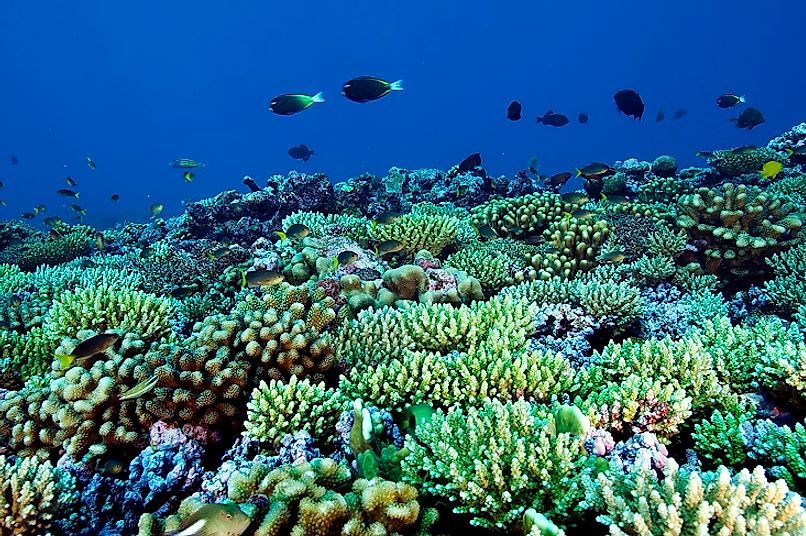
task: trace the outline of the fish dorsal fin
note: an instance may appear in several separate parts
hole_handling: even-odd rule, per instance
[[[545,116],[554,114],[554,111],[551,109],[550,109],[544,114]]]

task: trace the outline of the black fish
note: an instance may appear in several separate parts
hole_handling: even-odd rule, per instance
[[[381,98],[393,91],[400,91],[404,89],[402,85],[402,80],[398,80],[394,82],[389,82],[379,78],[370,76],[360,76],[345,82],[341,93],[350,100],[360,103],[364,103],[376,100]]]
[[[664,120],[665,116],[664,110],[662,108],[658,110],[656,117],[656,122],[660,122]]]
[[[561,127],[567,125],[569,121],[568,117],[562,114],[556,113],[549,109],[542,117],[537,117],[537,123],[543,123],[541,124],[557,127]]]
[[[462,160],[458,167],[458,171],[461,173],[466,173],[472,170],[481,166],[481,157],[479,152],[470,155]]]
[[[553,175],[549,178],[547,182],[552,186],[557,187],[557,186],[561,187],[574,175],[570,172],[561,172]]]
[[[312,96],[301,94],[284,94],[273,98],[269,105],[269,109],[274,113],[280,115],[292,115],[301,112],[314,104],[324,102],[324,98],[321,92]]]
[[[637,92],[632,89],[623,89],[614,94],[614,100],[620,112],[626,115],[631,116],[635,119],[641,119],[645,109],[643,101]]]
[[[687,110],[683,109],[678,109],[673,115],[673,119],[679,119],[687,115],[688,114]]]
[[[10,161],[12,165],[18,165],[19,163],[19,159],[15,155],[11,155],[10,157]]]
[[[589,118],[589,115],[585,112],[580,112],[578,115],[578,121],[580,124],[584,124],[588,122]]]
[[[289,156],[294,159],[302,160],[306,162],[310,159],[311,156],[315,154],[315,152],[307,147],[306,145],[302,144],[295,147],[290,148],[288,151]]]
[[[251,192],[257,192],[261,190],[261,189],[253,179],[249,176],[245,176],[243,180],[243,183],[249,188]]]
[[[521,119],[522,105],[517,101],[512,101],[509,105],[507,109],[507,118],[512,121],[517,121]]]
[[[114,202],[118,201],[120,199],[120,195],[116,193],[115,193],[111,195],[110,200]]]
[[[745,102],[745,97],[733,94],[723,94],[717,98],[716,103],[718,107],[725,109],[733,107],[741,103]]]
[[[757,108],[750,107],[741,112],[741,114],[736,118],[731,118],[730,120],[735,123],[738,128],[743,128],[748,130],[752,130],[755,127],[765,122],[765,119],[762,113]]]

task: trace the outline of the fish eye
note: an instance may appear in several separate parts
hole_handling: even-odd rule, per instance
[[[233,514],[227,513],[226,515],[227,519],[232,519],[233,516],[231,515]]]

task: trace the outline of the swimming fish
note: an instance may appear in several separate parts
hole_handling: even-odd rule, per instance
[[[49,240],[56,240],[64,237],[62,233],[55,229],[51,229],[49,232],[48,236]]]
[[[0,199],[0,206],[7,206],[7,202],[6,204],[5,200]]]
[[[237,504],[229,504],[215,503],[213,504],[205,504],[188,517],[182,521],[179,529],[175,531],[165,532],[163,536],[241,536],[249,526],[251,522],[250,518],[240,510]]]
[[[399,220],[403,216],[399,213],[391,211],[388,211],[381,214],[376,218],[376,222],[380,224],[386,225],[391,224]]]
[[[155,203],[150,206],[150,213],[152,217],[156,217],[157,216],[163,211],[164,207],[164,205],[160,203]]]
[[[96,463],[96,469],[101,475],[114,477],[119,475],[123,473],[126,469],[125,465],[122,461],[115,459],[111,459],[101,464],[99,459]]]
[[[641,120],[645,108],[644,104],[639,94],[634,89],[623,89],[614,94],[614,100],[619,111],[628,116],[631,116],[635,119]]]
[[[555,187],[562,187],[572,176],[572,172],[561,172],[555,174],[548,178],[548,184]]]
[[[562,201],[573,204],[582,204],[587,203],[590,199],[587,194],[576,192],[569,192],[561,195]]]
[[[211,260],[218,260],[222,258],[226,255],[230,253],[230,250],[228,246],[221,246],[211,250],[208,254],[208,258]]]
[[[712,159],[716,156],[715,155],[713,151],[696,151],[695,155],[701,158],[708,159],[708,160]]]
[[[32,212],[25,212],[21,214],[21,218],[26,219],[28,220],[33,219],[36,217],[36,214]]]
[[[745,103],[745,97],[733,94],[723,94],[718,97],[716,103],[718,107],[725,109],[733,107],[741,103]]]
[[[359,76],[344,83],[342,90],[342,94],[347,98],[352,101],[360,103],[364,103],[382,98],[392,91],[403,91],[402,79],[393,82],[389,82],[382,79],[370,76]]]
[[[350,250],[345,250],[340,253],[337,257],[338,265],[343,266],[347,266],[352,264],[359,259],[359,255],[357,252]]]
[[[34,208],[33,210],[35,214],[39,214],[45,212],[46,210],[46,206],[44,205],[39,205],[35,207]]]
[[[579,209],[570,214],[575,218],[583,221],[589,219],[597,214],[596,212],[591,210],[585,209]]]
[[[205,168],[205,164],[196,161],[192,159],[183,158],[179,158],[169,163],[169,166],[179,169],[184,169]]]
[[[281,231],[273,231],[279,237],[281,241],[290,238],[297,239],[301,239],[309,235],[311,231],[310,228],[303,224],[292,224],[285,232]]]
[[[103,234],[101,232],[97,232],[95,238],[96,245],[99,250],[101,251],[105,250],[106,246],[105,238]]]
[[[173,289],[168,293],[173,297],[179,299],[186,297],[196,292],[197,288],[194,286],[180,286]]]
[[[68,185],[68,186],[73,187],[77,186],[77,183],[72,177],[68,176],[65,180]]]
[[[658,110],[656,117],[656,122],[660,122],[664,120],[665,116],[665,114],[663,108],[662,108]]]
[[[17,165],[19,164],[19,160],[17,156],[13,155],[12,154],[9,158],[12,165]]]
[[[73,364],[79,364],[94,356],[105,352],[116,344],[121,338],[120,334],[112,333],[102,333],[93,336],[81,342],[68,354],[56,354],[56,358],[60,363],[62,369],[66,369]]]
[[[299,144],[301,145],[293,147],[288,150],[288,154],[291,158],[299,160],[306,162],[316,153],[304,144]]]
[[[311,96],[300,94],[284,94],[273,98],[269,105],[269,109],[274,113],[280,115],[293,115],[307,109],[315,103],[320,103],[325,101],[321,92]]]
[[[507,118],[511,121],[517,121],[521,119],[522,113],[522,107],[520,103],[515,100],[510,103],[507,108]]]
[[[806,144],[794,147],[786,148],[787,158],[794,163],[799,164],[806,164]]]
[[[625,259],[625,254],[620,251],[615,251],[605,254],[601,255],[596,259],[601,262],[618,264],[622,263]]]
[[[585,112],[580,112],[578,115],[578,122],[581,124],[586,124],[589,120],[589,115]]]
[[[183,179],[188,183],[192,182],[195,176],[191,171],[185,171],[183,174]]]
[[[486,224],[477,229],[480,236],[486,239],[493,239],[498,238],[498,234],[495,231],[489,224]]]
[[[72,210],[81,215],[86,215],[86,209],[85,209],[80,206],[76,204],[70,204],[69,206]]]
[[[382,257],[389,254],[393,254],[399,252],[404,248],[404,244],[402,242],[395,240],[386,240],[377,245],[375,249],[377,255]]]
[[[688,114],[687,110],[683,109],[679,109],[673,114],[672,118],[675,120],[679,119],[686,116]]]
[[[765,119],[762,113],[757,108],[749,107],[740,113],[738,117],[729,119],[734,122],[737,128],[741,128],[751,130],[755,127],[765,122]]]
[[[568,117],[563,114],[556,113],[552,110],[548,110],[542,117],[538,116],[536,121],[545,125],[556,127],[561,127],[567,125],[569,121]]]
[[[610,173],[612,170],[608,164],[598,162],[594,162],[581,168],[576,168],[576,177],[593,178],[598,178],[603,177]]]
[[[114,193],[110,196],[110,200],[114,202],[116,202],[120,199],[120,195],[116,193]]]
[[[51,227],[63,221],[62,220],[61,218],[57,216],[49,216],[51,217],[44,218],[43,223],[47,226],[51,226]]]
[[[96,163],[91,156],[87,156],[86,159],[87,164],[90,169],[95,170],[97,167]]]
[[[280,272],[272,270],[255,270],[257,271],[242,272],[242,287],[247,287],[252,288],[260,286],[272,286],[280,283],[284,280],[285,276]]]
[[[782,163],[772,160],[765,163],[762,167],[760,171],[760,175],[762,179],[773,179],[779,174],[783,167]]]
[[[159,377],[155,375],[152,377],[142,381],[118,397],[119,401],[131,400],[147,394],[155,388],[159,381]]]
[[[79,199],[79,192],[74,191],[69,189],[60,189],[58,190],[57,191],[57,195],[58,194],[65,197],[69,197],[77,199]]]
[[[466,173],[481,166],[482,159],[479,152],[470,155],[461,161],[458,167],[458,173]]]
[[[257,192],[261,190],[261,189],[257,184],[249,175],[243,177],[243,183],[249,188],[251,192]]]

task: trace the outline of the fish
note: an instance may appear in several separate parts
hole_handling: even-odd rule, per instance
[[[55,229],[51,229],[47,237],[51,240],[56,240],[62,238],[63,238],[63,234],[57,230]]]
[[[0,189],[3,189],[4,187],[4,185],[2,181],[0,181]]]
[[[394,223],[399,220],[403,216],[399,213],[391,211],[387,211],[379,215],[376,219],[377,223],[385,225]]]
[[[381,257],[389,254],[393,254],[399,252],[404,248],[404,244],[402,242],[395,240],[386,240],[377,245],[375,249],[376,254]]]
[[[458,166],[458,173],[466,173],[481,166],[482,160],[479,152],[470,155],[463,159]]]
[[[498,234],[496,232],[489,224],[485,224],[478,229],[479,236],[483,237],[483,238],[492,240],[493,239],[498,238]]]
[[[45,212],[46,210],[46,206],[44,205],[39,205],[35,207],[34,207],[33,211],[35,214],[39,214]]]
[[[299,160],[306,162],[316,153],[304,144],[299,144],[301,145],[293,147],[288,150],[288,154],[291,158]]]
[[[615,93],[613,97],[617,107],[620,112],[628,116],[632,116],[634,119],[641,120],[645,107],[640,95],[634,89],[624,89]]]
[[[44,218],[43,222],[46,226],[50,226],[51,227],[58,224],[62,222],[61,218],[57,216],[49,216],[51,217]]]
[[[36,216],[36,214],[32,212],[25,212],[21,214],[21,218],[23,219],[30,220],[35,218]]]
[[[588,113],[584,112],[580,112],[578,115],[578,122],[581,124],[585,124],[589,121],[589,117]]]
[[[731,153],[735,155],[746,155],[751,153],[755,151],[757,147],[753,145],[746,145],[748,146],[743,146],[731,149]]]
[[[660,122],[664,120],[665,116],[665,114],[663,108],[662,108],[658,110],[656,117],[656,122]]]
[[[17,165],[19,164],[19,160],[17,156],[13,155],[10,155],[9,159],[10,159],[11,164],[16,166]]]
[[[762,179],[773,179],[779,174],[783,167],[783,166],[779,161],[770,160],[763,165],[760,171],[760,175]]]
[[[683,109],[677,109],[679,110],[675,111],[672,117],[674,120],[679,119],[686,116],[688,114],[687,110]]]
[[[22,302],[22,298],[20,295],[16,294],[12,294],[10,300],[10,304],[14,307],[18,307],[20,306]]]
[[[309,235],[311,231],[309,227],[308,227],[303,224],[293,224],[285,231],[273,231],[279,237],[281,241],[288,239],[288,238],[301,239]]]
[[[7,204],[5,200],[0,199],[0,206],[7,206]]]
[[[252,288],[260,286],[272,286],[281,283],[285,278],[283,273],[273,270],[255,270],[257,271],[242,272],[242,287],[247,287]]]
[[[570,214],[575,218],[583,221],[591,218],[598,214],[594,211],[586,209],[579,209]]]
[[[382,79],[370,76],[359,76],[344,83],[341,94],[353,102],[364,103],[380,99],[393,91],[403,91],[403,80],[398,80],[393,82],[389,82]]]
[[[183,179],[188,183],[192,182],[195,176],[191,171],[185,171],[183,174]]]
[[[85,257],[79,260],[78,263],[82,268],[93,268],[98,267],[96,263],[90,259]]]
[[[198,290],[195,286],[180,286],[176,287],[169,292],[170,296],[179,299],[186,297],[192,294]]]
[[[315,103],[320,103],[325,101],[323,94],[320,92],[312,96],[301,94],[284,94],[273,98],[269,105],[269,110],[278,115],[290,116],[303,111],[311,106]]]
[[[103,234],[101,232],[97,232],[95,236],[95,240],[97,248],[101,251],[105,250],[106,246],[105,238]]]
[[[549,178],[547,182],[552,186],[557,187],[557,186],[561,187],[573,176],[571,172],[560,172],[553,175]]]
[[[749,107],[740,113],[738,117],[729,119],[734,122],[737,128],[751,130],[755,127],[765,122],[765,119],[761,111],[753,107]]]
[[[586,203],[591,200],[586,194],[578,192],[571,192],[560,195],[563,202],[574,204],[582,204]]]
[[[601,255],[596,259],[601,262],[618,264],[622,263],[626,257],[624,252],[618,251],[614,251],[606,254]]]
[[[116,202],[120,199],[120,195],[116,193],[114,193],[110,196],[110,200],[114,202]]]
[[[507,118],[511,121],[517,121],[521,119],[522,115],[522,107],[520,103],[516,100],[514,100],[508,105],[507,110]]]
[[[794,163],[799,164],[806,164],[806,144],[798,146],[786,148],[787,158]]]
[[[593,178],[600,178],[610,174],[614,170],[607,164],[599,162],[594,162],[581,168],[576,168],[576,177]]]
[[[734,94],[727,93],[719,96],[716,101],[717,106],[720,108],[727,109],[735,106],[741,103],[745,103],[745,97]]]
[[[164,205],[160,203],[155,203],[150,206],[150,213],[152,217],[157,217],[164,209]]]
[[[57,195],[58,194],[65,197],[69,197],[77,199],[79,199],[80,193],[73,190],[67,189],[60,189],[58,190],[57,191]]]
[[[359,255],[357,252],[350,250],[345,250],[338,254],[337,259],[338,265],[343,266],[347,266],[352,264],[359,259]]]
[[[88,166],[91,170],[95,170],[97,167],[97,165],[93,158],[87,155],[86,160]]]
[[[159,377],[156,375],[140,382],[133,387],[118,397],[118,401],[122,401],[135,399],[148,393],[155,388],[159,381]]]
[[[628,198],[622,195],[613,195],[615,194],[608,195],[602,194],[602,201],[612,204],[618,205],[622,205],[627,204],[630,202]]]
[[[92,357],[105,352],[116,344],[121,338],[120,334],[109,332],[95,335],[81,342],[68,354],[56,354],[56,357],[60,364],[62,369],[66,369],[73,364],[80,364]]]
[[[550,126],[559,127],[566,126],[569,122],[568,117],[563,114],[556,113],[552,110],[548,110],[542,117],[538,116],[536,121],[539,123]]]
[[[179,529],[175,531],[165,532],[163,536],[241,536],[251,524],[251,519],[241,511],[237,504],[212,503],[203,505],[187,518],[182,521]]]
[[[65,180],[68,185],[68,186],[73,187],[77,186],[77,183],[72,177],[68,176]]]
[[[528,171],[534,175],[538,175],[538,161],[537,157],[534,156],[530,158],[530,159],[528,167]]]
[[[192,159],[184,158],[179,158],[169,163],[169,166],[179,169],[185,169],[206,168],[205,164]]]
[[[219,260],[231,252],[228,246],[221,246],[216,248],[208,253],[208,258],[211,260]]]
[[[251,192],[257,192],[261,190],[261,189],[257,184],[249,175],[243,177],[243,183],[249,188]]]
[[[714,158],[716,154],[712,151],[696,151],[695,156],[709,160]]]
[[[98,473],[105,476],[109,476],[113,477],[122,474],[126,469],[124,462],[116,459],[111,459],[101,464],[99,459],[96,465],[96,469]]]

